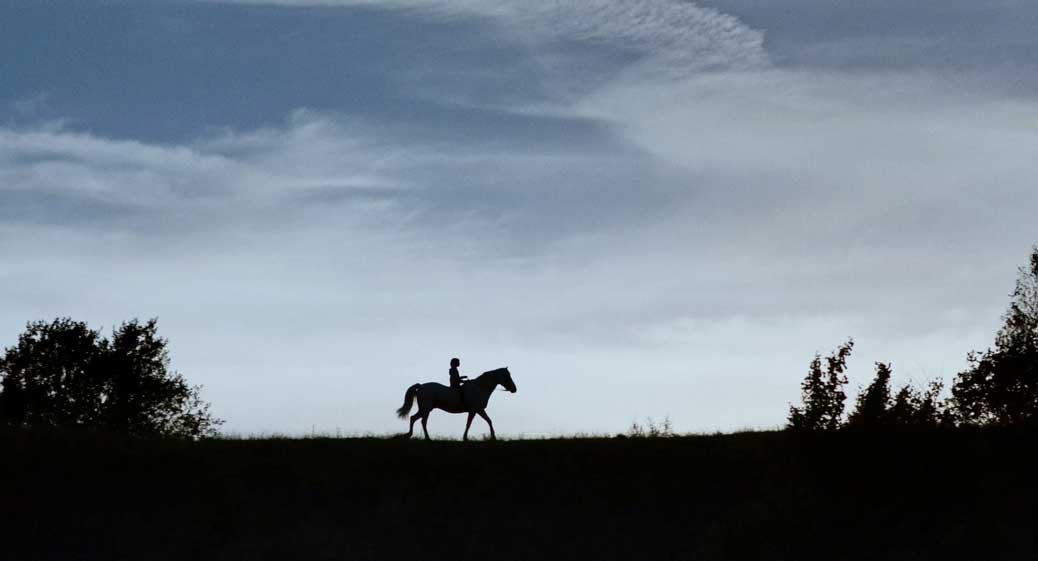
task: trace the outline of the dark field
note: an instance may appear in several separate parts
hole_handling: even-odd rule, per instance
[[[1034,534],[1038,493],[1034,433],[955,432],[926,434],[840,435],[807,440],[782,432],[653,439],[572,439],[458,443],[372,439],[220,440],[198,442],[116,440],[91,436],[1,435],[0,560],[104,560],[473,559],[716,559],[795,560],[1034,559],[1038,552]]]

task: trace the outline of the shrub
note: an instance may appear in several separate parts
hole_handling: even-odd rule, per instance
[[[892,372],[891,365],[877,362],[876,367],[876,376],[869,386],[857,396],[855,408],[848,417],[848,426],[868,429],[884,427],[890,424],[890,410],[892,403],[890,391],[890,380]]]
[[[847,382],[845,374],[846,364],[853,347],[853,340],[850,339],[825,359],[826,369],[823,374],[821,356],[816,354],[809,367],[809,371],[801,386],[803,403],[801,407],[791,406],[788,421],[788,429],[817,432],[822,431],[834,431],[841,426],[846,395],[843,389]]]

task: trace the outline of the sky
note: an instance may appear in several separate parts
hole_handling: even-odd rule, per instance
[[[446,380],[450,357],[460,357],[463,375],[509,366],[519,392],[494,394],[488,411],[501,435],[622,433],[634,421],[669,418],[678,432],[781,427],[812,357],[854,337],[849,393],[870,381],[876,361],[893,362],[895,383],[953,380],[970,350],[991,346],[1015,278],[1038,234],[1038,3],[1013,0],[935,2],[794,0],[527,0],[272,0],[268,1],[18,1],[0,3],[0,346],[12,346],[28,321],[68,316],[107,331],[128,319],[157,317],[175,369],[202,390],[229,432],[383,434],[407,429],[393,414],[411,383]],[[428,423],[435,436],[460,435],[465,418],[437,412]]]

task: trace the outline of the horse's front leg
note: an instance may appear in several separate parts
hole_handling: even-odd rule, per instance
[[[474,418],[475,414],[474,412],[469,412],[463,437],[463,441],[468,441],[468,433],[472,422]]]
[[[480,410],[478,413],[486,422],[490,428],[491,436],[491,440],[496,440],[496,435],[494,429],[493,424],[491,420],[484,410]]]

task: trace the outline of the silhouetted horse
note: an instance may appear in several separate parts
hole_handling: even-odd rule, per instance
[[[399,417],[404,418],[408,415],[416,398],[418,402],[418,412],[410,417],[410,428],[407,436],[411,438],[415,421],[421,418],[424,435],[428,441],[427,420],[432,410],[438,408],[449,413],[469,413],[463,439],[467,441],[467,435],[474,416],[478,414],[488,423],[492,439],[496,438],[492,422],[485,410],[491,395],[498,385],[513,393],[518,391],[507,367],[486,372],[464,384],[464,405],[458,391],[442,384],[433,382],[413,385],[406,391],[404,403],[397,411]]]

